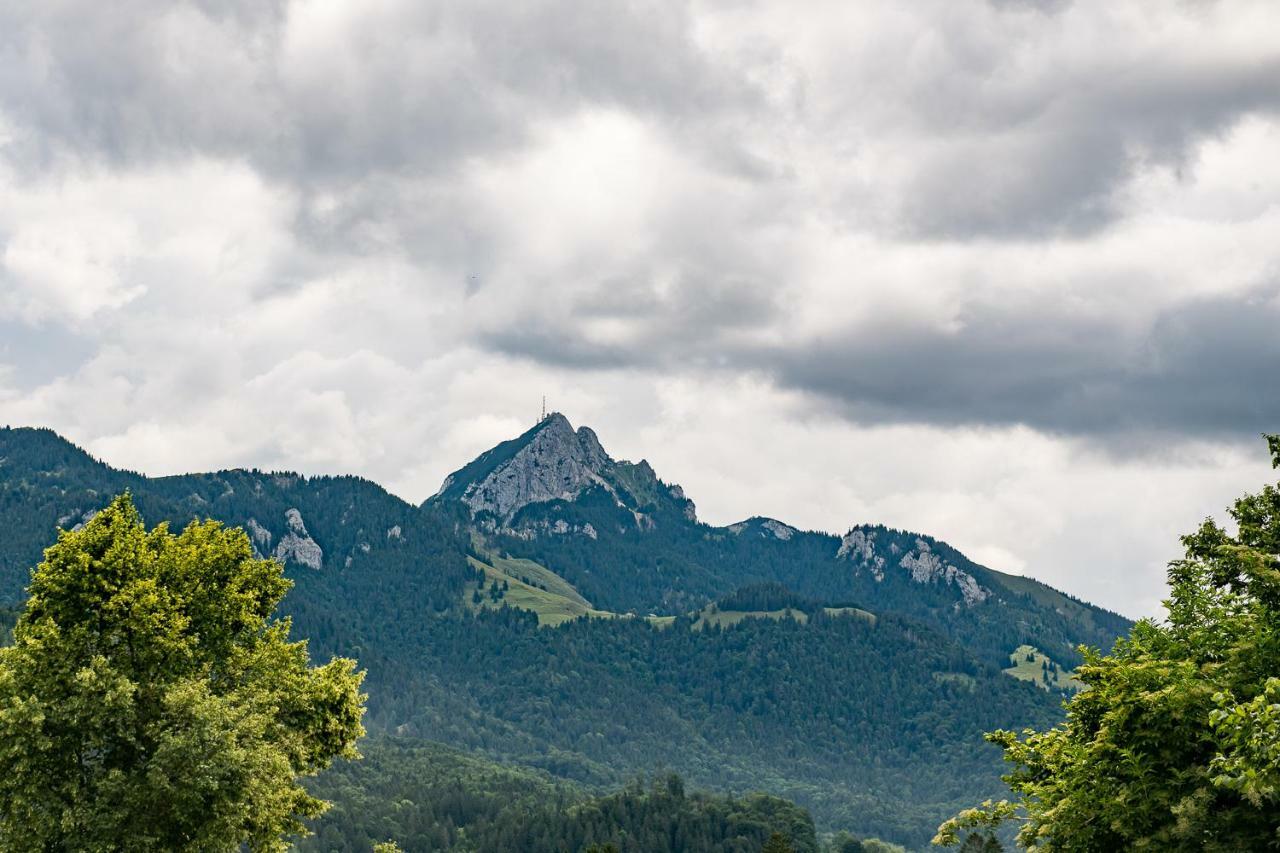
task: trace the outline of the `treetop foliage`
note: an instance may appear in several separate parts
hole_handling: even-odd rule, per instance
[[[1077,676],[1091,688],[1070,702],[1066,722],[1045,732],[993,732],[988,738],[1003,747],[1015,770],[1005,779],[1019,799],[992,803],[964,812],[941,826],[934,843],[955,844],[963,830],[1020,819],[1019,843],[1052,851],[1139,849],[1178,851],[1272,849],[1280,844],[1280,656],[1280,490],[1268,484],[1259,493],[1240,497],[1228,511],[1237,529],[1233,535],[1210,518],[1184,539],[1185,557],[1170,564],[1166,621],[1143,621],[1107,655],[1089,652]],[[1274,467],[1280,467],[1280,436],[1267,436]]]
[[[0,848],[16,850],[59,849],[153,851],[227,849],[245,843],[255,850],[283,850],[282,835],[303,830],[302,818],[320,814],[326,805],[297,784],[297,777],[323,769],[335,756],[355,754],[364,700],[354,662],[343,658],[311,668],[305,642],[289,642],[290,623],[271,616],[290,584],[276,561],[255,559],[246,534],[214,522],[193,523],[176,536],[163,524],[148,532],[127,492],[77,531],[63,531],[32,575],[28,605],[14,627],[14,645],[0,650]]]

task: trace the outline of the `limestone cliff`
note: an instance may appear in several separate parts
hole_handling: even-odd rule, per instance
[[[645,460],[635,464],[610,458],[594,432],[586,426],[575,429],[564,415],[555,412],[518,438],[498,445],[448,477],[431,501],[460,500],[475,515],[489,513],[503,526],[527,505],[558,500],[572,501],[595,486],[610,494],[618,505],[634,512],[637,526],[648,524],[644,508],[664,500],[677,502],[687,518],[695,519],[693,505],[678,487],[663,484]],[[580,529],[584,535],[593,536],[595,530]],[[566,531],[552,528],[551,532],[562,533]]]

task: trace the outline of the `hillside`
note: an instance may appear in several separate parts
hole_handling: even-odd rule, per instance
[[[777,520],[757,517],[722,528],[700,523],[683,489],[660,480],[649,464],[613,461],[590,430],[575,430],[563,416],[555,413],[516,440],[502,444],[448,477],[440,492],[423,506],[429,510],[453,508],[466,514],[488,550],[533,561],[554,571],[600,610],[671,615],[695,611],[741,586],[775,581],[815,601],[858,603],[875,612],[888,611],[913,617],[964,643],[992,664],[1001,664],[1019,645],[1033,645],[1072,667],[1079,662],[1078,645],[1107,648],[1131,623],[1116,614],[1079,601],[1030,578],[1012,576],[978,565],[944,542],[926,535],[869,524],[853,525],[842,535],[799,530]]]
[[[119,490],[130,489],[149,524],[211,517],[245,528],[261,555],[281,558],[295,584],[283,606],[316,655],[350,654],[368,668],[370,731],[444,743],[594,788],[621,785],[638,773],[675,770],[699,787],[739,793],[761,789],[809,807],[820,826],[922,845],[940,820],[981,793],[1000,790],[998,752],[980,739],[986,729],[1044,724],[1058,718],[1060,696],[1001,673],[1020,644],[1035,645],[1064,667],[1073,666],[1068,643],[1110,644],[1109,628],[1125,621],[1027,579],[1006,580],[929,537],[872,527],[856,527],[843,537],[799,531],[766,518],[720,529],[699,523],[680,487],[661,482],[646,463],[615,462],[558,419],[473,468],[483,479],[530,476],[519,495],[544,494],[547,481],[523,452],[539,442],[536,467],[571,473],[571,487],[518,506],[489,491],[501,514],[461,499],[478,493],[456,475],[439,496],[418,508],[357,477],[312,477],[244,469],[154,479],[113,469],[45,430],[0,430],[0,503],[8,535],[0,547],[2,602],[18,603],[26,573],[60,526],[74,526]],[[546,454],[558,445],[577,460],[560,464]]]
[[[378,841],[395,838],[404,850],[518,850],[527,853],[556,853],[612,843],[620,850],[648,853],[743,853],[760,850],[771,833],[780,832],[798,853],[817,853],[813,820],[801,808],[761,793],[729,798],[687,791],[679,776],[668,775],[644,786],[637,779],[622,789],[594,795],[579,787],[530,770],[498,764],[434,744],[415,744],[393,739],[377,739],[366,745],[361,762],[343,762],[310,786],[315,793],[339,804],[313,825],[317,835],[297,842],[298,851],[367,850]]]

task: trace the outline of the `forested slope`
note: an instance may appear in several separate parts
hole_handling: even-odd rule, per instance
[[[1028,593],[997,586],[1000,580],[929,539],[940,558],[969,572],[994,595],[967,607],[952,584],[916,582],[902,570],[875,580],[873,557],[920,544],[914,535],[877,530],[876,545],[856,563],[839,538],[752,521],[735,529],[700,525],[680,492],[656,480],[648,466],[614,462],[612,492],[587,488],[576,500],[545,501],[523,508],[504,524],[487,524],[456,500],[414,507],[366,480],[240,470],[153,479],[111,469],[46,430],[0,430],[0,504],[7,536],[0,545],[0,585],[6,602],[18,602],[26,572],[61,527],[77,524],[119,490],[129,489],[149,523],[211,517],[245,528],[261,554],[279,556],[295,585],[282,606],[317,657],[352,654],[368,671],[370,730],[442,743],[534,768],[598,791],[656,771],[678,771],[696,786],[741,793],[757,789],[788,797],[810,808],[819,824],[921,845],[941,819],[978,794],[998,792],[999,756],[980,736],[986,729],[1048,723],[1058,718],[1060,697],[1000,674],[1009,650],[1020,642],[1063,646],[1066,635],[1102,638],[1109,615],[1081,604],[1075,613],[1038,584]],[[509,608],[475,610],[471,602],[483,573],[469,557],[482,557],[542,585],[619,613],[653,601],[666,618],[582,619],[543,629],[532,614]],[[729,628],[699,616],[706,604],[762,580],[785,583],[804,619],[735,618]],[[650,501],[625,509],[630,489],[646,492]],[[524,523],[544,524],[539,535],[520,535]],[[538,565],[506,560],[505,556],[538,558]],[[594,538],[579,532],[595,518]]]

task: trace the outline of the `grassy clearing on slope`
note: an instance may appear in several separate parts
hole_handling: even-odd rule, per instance
[[[569,583],[556,573],[531,560],[490,556],[486,562],[494,568],[504,573],[509,577],[521,580],[535,587],[545,587],[547,592],[561,596],[577,603],[586,609],[592,609],[592,604]]]
[[[768,611],[752,611],[722,610],[709,606],[698,614],[693,626],[696,631],[708,626],[728,627],[736,624],[747,618],[764,618],[778,620],[789,618],[806,625],[810,616],[803,611],[790,608]],[[871,613],[859,608],[847,607],[829,608],[823,609],[829,616],[849,616],[866,619],[874,624],[876,617]]]
[[[612,619],[616,614],[592,608],[575,590],[572,596],[531,585],[497,568],[473,557],[468,557],[470,564],[485,573],[485,589],[481,591],[481,599],[478,604],[473,601],[473,595],[476,590],[475,584],[468,584],[464,592],[464,600],[470,608],[496,608],[510,606],[531,611],[537,615],[539,624],[553,626],[584,615]],[[489,596],[488,587],[495,581],[500,585],[506,583],[507,589],[504,595],[496,601]]]
[[[1085,685],[1074,677],[1074,670],[1066,670],[1036,648],[1029,645],[1020,645],[1010,656],[1011,666],[1003,670],[1004,673],[1018,679],[1032,682],[1043,688],[1075,692],[1084,689]],[[1046,662],[1050,668],[1046,676],[1045,666]]]
[[[584,615],[596,618],[637,618],[632,615],[597,609],[566,580],[550,569],[532,560],[499,556],[487,547],[482,536],[472,532],[472,549],[483,558],[467,557],[472,567],[485,571],[485,589],[481,590],[482,600],[478,605],[473,600],[476,585],[468,584],[464,592],[464,600],[469,609],[498,608],[506,605],[532,611],[538,616],[540,625],[555,626]],[[509,587],[504,596],[496,602],[488,596],[488,586],[495,580],[501,585],[505,581]],[[644,619],[657,628],[668,628],[677,617],[649,615]]]
[[[536,614],[540,624],[553,627],[582,616],[598,618],[637,618],[629,614],[623,614],[597,609],[566,580],[545,566],[528,559],[501,557],[486,548],[482,537],[473,533],[473,550],[484,558],[468,557],[469,564],[486,574],[479,604],[473,601],[476,585],[468,584],[464,591],[464,602],[469,609],[512,607],[528,610]],[[791,609],[771,611],[722,611],[711,606],[696,614],[693,628],[699,630],[708,625],[728,627],[748,617],[779,619],[792,618],[804,625],[810,617],[802,611]],[[826,607],[825,612],[832,616],[851,616],[875,622],[874,614],[856,607]],[[642,617],[655,627],[664,629],[671,626],[677,618],[672,615]],[[495,602],[489,594],[488,587],[494,582],[507,584],[507,592]]]
[[[806,613],[788,608],[783,610],[765,611],[738,611],[713,609],[709,607],[700,612],[692,627],[697,631],[709,626],[726,627],[734,625],[748,618],[767,618],[775,621],[790,618],[802,624],[807,623],[809,617]]]
[[[848,616],[865,619],[874,625],[877,618],[872,612],[856,607],[826,607],[824,610],[828,616]]]

